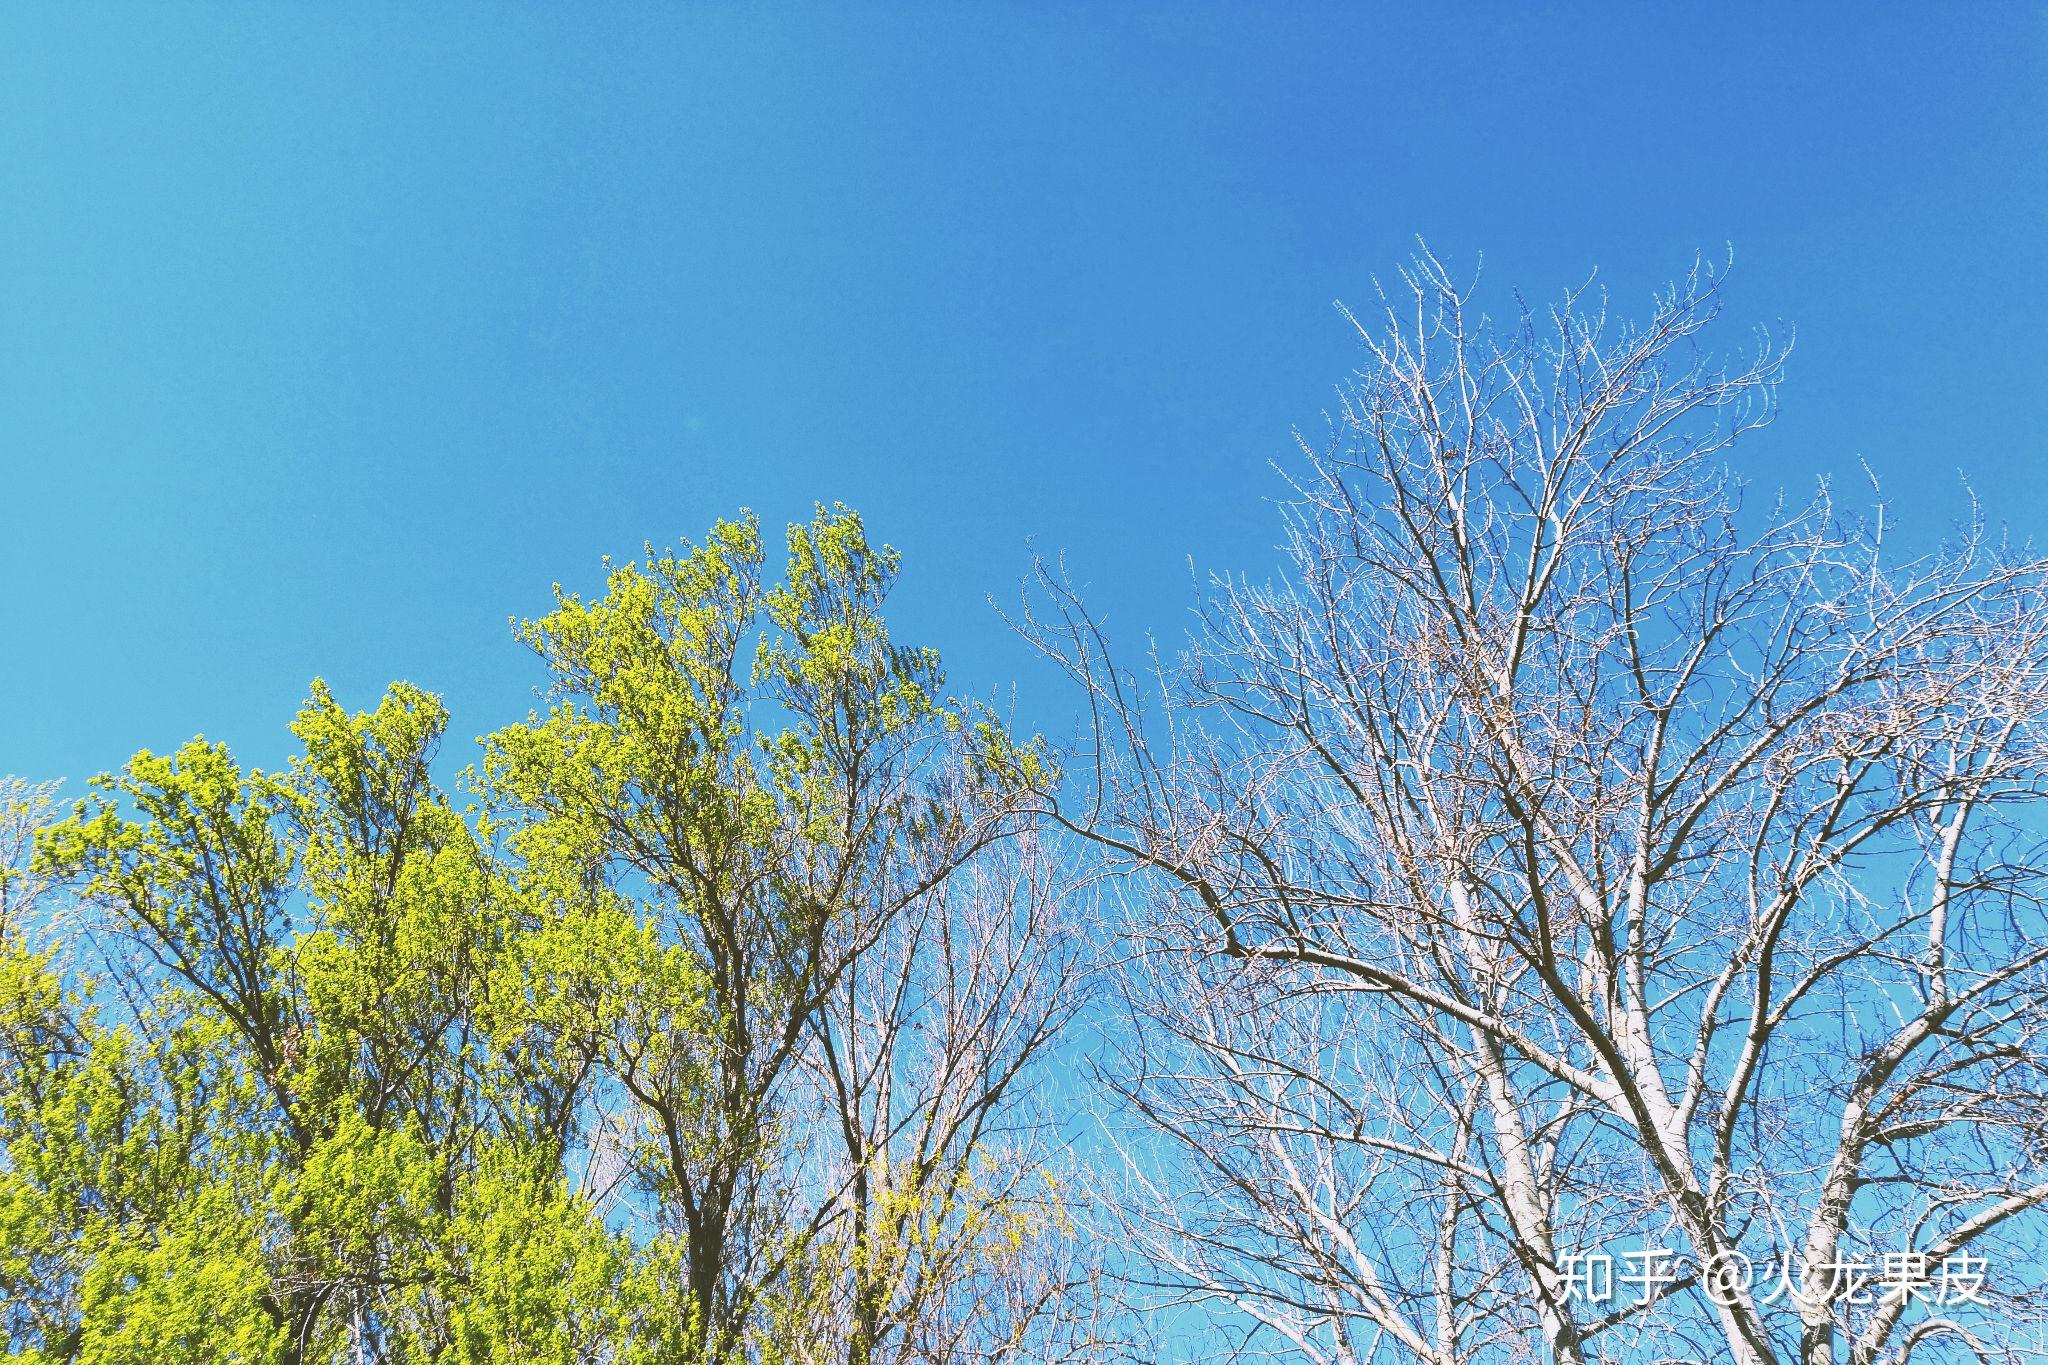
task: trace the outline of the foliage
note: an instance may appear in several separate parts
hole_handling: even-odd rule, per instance
[[[490,737],[467,784],[484,802],[462,807],[436,774],[448,716],[437,697],[399,682],[370,711],[349,712],[317,680],[291,728],[297,751],[280,773],[246,768],[223,746],[196,739],[165,756],[143,751],[61,814],[47,790],[7,786],[0,841],[0,1331],[11,1357],[33,1362],[690,1362],[777,1358],[772,1340],[822,1340],[820,1274],[846,1246],[840,1182],[811,1159],[824,1096],[803,1081],[821,1003],[894,921],[1016,830],[1011,796],[974,745],[1022,746],[943,700],[937,656],[892,642],[880,612],[898,562],[838,508],[790,530],[784,580],[767,584],[757,522],[719,523],[704,545],[613,569],[598,600],[562,593],[553,612],[521,627],[555,687],[550,710]],[[1003,1240],[1000,1206],[966,1230]]]

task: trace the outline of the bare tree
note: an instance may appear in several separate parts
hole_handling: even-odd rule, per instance
[[[0,776],[0,943],[26,939],[39,903],[48,895],[49,880],[30,866],[36,831],[55,814],[56,784],[32,784],[17,778]]]
[[[1021,625],[1083,685],[1094,708],[1094,768],[1043,795],[1055,816],[1134,873],[1125,1055],[1109,1072],[1123,1100],[1124,1226],[1140,1275],[1236,1351],[1312,1360],[1778,1360],[2041,1359],[2037,1280],[2048,1197],[2048,921],[2041,910],[2048,645],[2044,566],[1998,543],[1980,519],[1917,558],[1887,551],[1884,512],[1846,514],[1831,494],[1749,508],[1722,452],[1770,418],[1785,351],[1767,336],[1731,365],[1699,345],[1718,308],[1716,273],[1696,268],[1639,327],[1615,325],[1589,290],[1495,323],[1426,252],[1389,292],[1328,443],[1303,449],[1275,582],[1217,581],[1186,653],[1132,677],[1061,572],[1043,569]]]
[[[896,917],[843,973],[808,1025],[808,1093],[789,1112],[811,1114],[817,1209],[810,1221],[814,1296],[783,1349],[792,1360],[851,1365],[961,1365],[1096,1359],[1102,1339],[1089,1257],[1077,1240],[1057,1122],[1044,1085],[1052,1049],[1082,1004],[1082,966],[1065,871],[1028,832],[997,844]]]

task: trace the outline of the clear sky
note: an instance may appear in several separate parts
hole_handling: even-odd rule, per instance
[[[268,765],[285,753],[284,723],[316,674],[358,706],[396,675],[446,693],[465,738],[524,711],[535,680],[505,621],[544,607],[551,582],[592,585],[600,556],[691,535],[744,504],[779,522],[840,498],[907,555],[897,628],[942,647],[962,689],[1037,677],[984,599],[1012,593],[1030,549],[1062,550],[1125,635],[1180,628],[1189,568],[1261,571],[1272,561],[1271,460],[1324,411],[1356,355],[1331,301],[1363,298],[1421,234],[1496,286],[1546,295],[1597,265],[1627,312],[1700,251],[1736,250],[1728,343],[1751,321],[1792,320],[1800,331],[1781,423],[1742,456],[1750,475],[1798,484],[1866,458],[1925,532],[1960,510],[1959,467],[2019,534],[2047,540],[2048,7],[1456,8],[1179,5],[681,6],[78,5],[16,1],[0,24],[0,771],[73,779],[201,731]]]

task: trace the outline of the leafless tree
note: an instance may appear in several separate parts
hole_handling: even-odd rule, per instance
[[[840,978],[811,1020],[805,1057],[810,1083],[788,1112],[811,1124],[815,1183],[815,1301],[796,1321],[799,1338],[784,1348],[793,1360],[866,1365],[954,1365],[1097,1360],[1103,1324],[1089,1256],[1077,1238],[1056,1111],[1046,1091],[1052,1051],[1082,1003],[1083,963],[1074,933],[1070,879],[1036,838],[1023,831],[993,847],[891,921]]]
[[[30,866],[35,832],[55,814],[56,784],[32,784],[17,778],[0,776],[0,943],[25,939],[37,914],[37,906],[48,895],[49,881]]]
[[[1132,1270],[1231,1352],[1315,1361],[1700,1360],[1834,1362],[2043,1358],[2037,1283],[2048,1258],[2048,921],[2042,909],[2048,681],[2048,574],[1973,519],[1937,549],[1906,557],[1888,548],[1884,508],[1852,515],[1829,492],[1752,507],[1724,465],[1728,444],[1770,420],[1785,351],[1767,335],[1726,364],[1700,344],[1718,309],[1718,274],[1701,268],[1659,298],[1646,326],[1618,326],[1590,288],[1495,322],[1426,251],[1389,291],[1328,442],[1304,446],[1285,513],[1284,569],[1273,582],[1216,581],[1186,651],[1127,673],[1063,572],[1044,567],[1020,625],[1082,684],[1094,710],[1093,767],[1043,793],[1049,810],[1131,872],[1126,1046],[1113,1078]]]

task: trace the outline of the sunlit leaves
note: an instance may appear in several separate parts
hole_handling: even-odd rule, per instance
[[[143,751],[54,821],[10,785],[0,865],[0,1337],[12,1357],[38,1361],[682,1362],[771,1361],[782,1343],[820,1341],[846,1277],[895,1282],[910,1259],[972,1276],[1006,1245],[1004,1195],[932,1176],[885,1187],[873,1238],[851,1235],[836,1180],[816,1166],[820,1095],[793,1098],[827,1000],[895,921],[1013,824],[1021,792],[1048,773],[1040,746],[1013,742],[994,716],[947,701],[936,654],[895,642],[882,615],[899,561],[838,506],[790,529],[777,578],[755,518],[717,524],[702,544],[610,567],[597,596],[558,591],[552,611],[518,628],[550,684],[542,711],[491,736],[455,794],[437,777],[449,716],[437,696],[402,682],[358,712],[316,680],[290,728],[297,747],[279,772],[246,768],[223,746],[196,739],[165,756]],[[34,938],[27,908],[53,884],[67,895],[66,935]],[[33,869],[11,850],[40,824]]]

